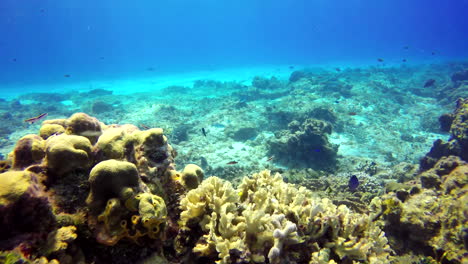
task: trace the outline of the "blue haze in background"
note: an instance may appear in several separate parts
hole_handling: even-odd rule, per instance
[[[71,74],[75,80],[89,80],[97,78],[123,78],[148,74],[144,70],[151,66],[158,74],[271,64],[327,64],[334,63],[338,66],[357,64],[376,64],[376,58],[384,58],[386,63],[400,63],[403,57],[410,63],[457,60],[465,59],[468,55],[468,0],[391,0],[240,0],[232,1],[210,0],[99,0],[62,1],[50,0],[1,0],[0,5],[0,84],[27,83],[44,83],[64,81],[63,74]]]

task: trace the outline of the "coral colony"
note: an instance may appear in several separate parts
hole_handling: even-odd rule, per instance
[[[175,170],[174,158],[176,153],[169,144],[162,128],[153,128],[142,131],[133,125],[107,125],[84,113],[77,113],[66,119],[45,120],[36,135],[27,135],[20,139],[10,155],[11,168],[6,167],[0,175],[0,210],[2,229],[0,236],[1,259],[3,263],[110,263],[158,263],[405,263],[404,254],[396,257],[395,252],[413,252],[425,254],[425,264],[437,259],[444,263],[466,263],[468,185],[468,165],[465,161],[468,148],[468,100],[460,99],[451,117],[450,131],[452,136],[449,142],[438,140],[422,162],[423,168],[415,180],[403,183],[382,195],[373,197],[365,214],[356,212],[344,204],[336,205],[328,198],[320,198],[307,188],[285,182],[282,175],[266,170],[244,177],[235,189],[229,181],[213,176],[205,178],[203,170],[197,165],[189,164],[180,172]],[[328,129],[324,124],[310,120],[290,126],[289,134],[302,129],[309,132],[297,134],[298,137],[310,137],[324,148],[333,162],[333,149],[320,131]],[[275,155],[281,155],[281,142],[272,142]],[[399,248],[391,241],[404,241],[404,248]]]

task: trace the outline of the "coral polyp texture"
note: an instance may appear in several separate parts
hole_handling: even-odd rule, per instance
[[[214,176],[206,177],[202,168],[194,164],[185,164],[183,171],[177,171],[174,161],[176,152],[161,128],[148,128],[143,131],[131,124],[105,124],[83,113],[77,113],[66,119],[45,120],[37,135],[27,135],[20,139],[6,161],[0,176],[0,262],[16,263],[269,263],[409,263],[394,256],[394,252],[403,254],[409,251],[426,255],[428,261],[447,263],[466,263],[468,165],[464,159],[456,156],[438,158],[434,164],[417,175],[418,180],[392,185],[383,196],[375,197],[366,210],[356,210],[334,200],[320,196],[306,187],[286,182],[281,174],[265,170],[241,178],[237,187],[227,180]],[[336,147],[329,143],[325,134],[330,132],[330,124],[308,118],[303,123],[293,122],[282,135],[287,139],[273,139],[270,146],[276,155],[285,155],[281,149],[296,151],[298,162],[312,162],[324,170],[336,165]],[[451,131],[453,139],[464,145],[461,111],[456,111]],[[317,156],[308,157],[306,151],[318,149]],[[373,186],[368,182],[361,189]]]

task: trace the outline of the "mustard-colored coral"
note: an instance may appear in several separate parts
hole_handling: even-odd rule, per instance
[[[86,138],[81,136],[61,134],[57,136],[49,137],[46,142],[46,155],[45,157],[46,165],[49,171],[57,175],[62,175],[80,169],[88,169],[92,163],[92,147],[90,141]]]
[[[138,243],[140,237],[147,236],[153,239],[157,239],[163,229],[167,214],[166,206],[164,201],[161,197],[142,191],[142,183],[140,182],[137,170],[134,164],[128,162],[115,160],[100,161],[91,171],[89,180],[91,185],[91,191],[88,197],[87,202],[97,221],[97,225],[101,227],[97,237],[98,242],[108,245],[115,245],[121,238],[128,238]]]
[[[43,124],[40,129],[39,134],[43,139],[46,139],[53,135],[57,135],[62,134],[65,132],[65,128],[61,125],[57,124]]]
[[[14,169],[23,169],[33,164],[40,163],[45,155],[45,141],[40,137],[36,135],[26,135],[19,140],[16,145],[12,153],[10,154],[12,158],[12,165]]]
[[[31,174],[26,171],[8,171],[0,174],[0,205],[5,206],[13,203],[23,195],[31,185]]]
[[[136,138],[134,132],[139,130],[138,128],[132,125],[124,125],[117,127],[111,127],[104,129],[103,134],[99,138],[96,145],[98,159],[101,160],[113,159],[124,160],[128,157],[125,156],[126,153],[131,153],[131,149],[133,149]]]
[[[87,199],[88,204],[93,211],[102,210],[109,199],[114,198],[119,198],[127,192],[126,196],[131,196],[132,191],[127,188],[138,188],[140,183],[138,172],[135,165],[132,163],[124,161],[112,160],[107,160],[99,163],[92,168],[89,177],[89,181],[91,189]]]
[[[88,138],[91,143],[94,144],[102,133],[102,129],[101,124],[95,117],[92,117],[84,113],[76,113],[66,120],[66,129],[65,133],[71,135],[77,135],[82,136]]]

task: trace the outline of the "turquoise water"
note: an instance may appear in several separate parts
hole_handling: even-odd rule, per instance
[[[72,82],[141,77],[208,70],[222,70],[230,68],[283,64],[318,65],[377,65],[376,58],[384,58],[386,64],[399,64],[404,57],[408,63],[434,62],[464,59],[468,54],[466,48],[467,23],[464,17],[468,10],[468,2],[461,0],[445,2],[433,0],[397,1],[365,1],[355,0],[338,2],[321,0],[310,1],[298,0],[215,1],[211,0],[143,1],[136,3],[120,0],[56,2],[51,0],[33,1],[26,5],[13,0],[4,0],[0,7],[0,31],[2,35],[0,43],[0,81],[2,85],[13,83],[41,83],[66,85]],[[70,79],[63,79],[65,74],[71,75]]]
[[[430,257],[442,263],[445,257],[466,258],[461,240],[466,239],[466,226],[451,229],[442,224],[448,216],[438,215],[436,227],[444,226],[445,237],[420,247],[418,243],[429,243],[427,238],[415,237],[406,251],[406,231],[401,231],[385,208],[376,216],[371,200],[377,197],[388,203],[398,198],[408,212],[415,210],[427,224],[432,213],[446,212],[439,208],[456,208],[449,217],[457,218],[466,207],[451,197],[451,190],[442,195],[439,189],[425,186],[423,198],[435,204],[450,201],[452,205],[419,209],[419,189],[411,193],[410,202],[389,191],[388,183],[405,182],[406,196],[410,187],[422,189],[418,174],[420,161],[438,139],[448,140],[451,136],[439,117],[454,110],[458,98],[468,98],[468,1],[404,0],[383,1],[351,0],[249,0],[227,1],[213,0],[103,1],[33,1],[1,0],[0,7],[0,158],[4,170],[11,161],[15,144],[25,135],[38,133],[43,120],[66,119],[79,111],[99,119],[105,132],[125,124],[133,124],[142,131],[162,127],[169,143],[176,150],[175,169],[181,172],[187,164],[197,164],[203,169],[205,178],[217,176],[237,186],[242,178],[266,169],[283,174],[283,180],[296,188],[305,187],[325,202],[348,205],[352,213],[375,217],[368,225],[378,225],[392,237],[389,244],[395,251],[395,263],[429,263]],[[175,263],[212,263],[218,258],[215,249],[209,256],[195,257],[190,248],[197,241],[203,245],[202,231],[181,233],[178,242],[185,240],[185,255],[177,255],[170,245],[178,234],[179,206],[168,204],[171,227],[160,232],[169,239],[155,251],[153,241],[138,247],[128,241],[120,242],[113,248],[98,244],[93,233],[97,223],[86,222],[73,209],[87,211],[85,199],[89,190],[87,177],[91,168],[80,168],[61,179],[43,180],[50,176],[45,158],[29,169],[41,175],[46,195],[68,206],[55,208],[82,220],[74,246],[84,257],[90,263],[138,263],[150,255],[166,257]],[[21,253],[35,252],[34,258],[42,256],[38,240],[53,232],[54,226],[33,236],[21,229],[17,239],[0,240],[0,263],[5,250],[10,250],[22,243]],[[312,247],[290,246],[282,255],[284,263],[302,256],[330,246],[325,234],[322,242],[307,238]],[[66,259],[65,252],[53,252],[45,256]],[[93,167],[99,148],[95,144],[90,158]],[[328,225],[333,215],[314,220]],[[258,254],[268,256],[269,241]],[[26,121],[41,115],[46,116],[35,124]],[[238,215],[245,209],[245,204],[237,203]],[[342,258],[344,264],[362,258]],[[442,188],[452,188],[448,177],[437,175],[450,183]],[[339,253],[333,252],[331,259],[340,261]],[[406,219],[406,228],[413,230],[411,220]],[[453,148],[451,154],[467,152]],[[439,246],[445,238],[454,240]],[[67,128],[68,124],[62,120],[57,122]],[[181,196],[189,191],[180,187]],[[431,229],[433,239],[439,233]],[[229,252],[234,260],[238,252]]]

